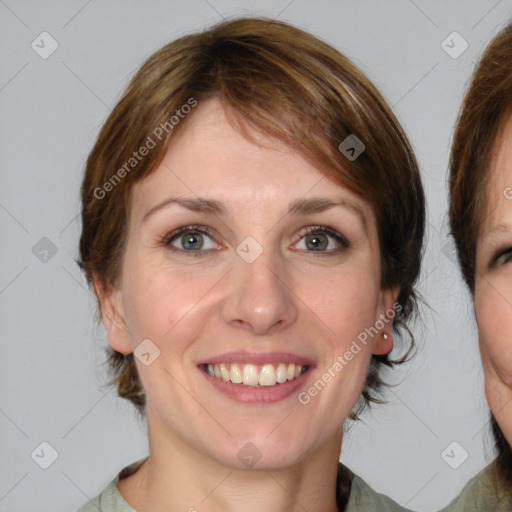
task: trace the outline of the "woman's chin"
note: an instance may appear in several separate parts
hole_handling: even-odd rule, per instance
[[[282,470],[297,465],[306,457],[306,453],[304,444],[286,443],[281,440],[276,441],[255,436],[251,438],[241,438],[239,437],[228,444],[219,442],[217,445],[220,451],[211,451],[212,446],[210,443],[210,457],[215,460],[221,465],[237,471],[242,470],[259,470],[263,471]]]
[[[261,450],[253,444],[249,442],[244,445],[234,454],[230,454],[224,453],[219,461],[224,466],[236,471],[280,471],[298,465],[302,459],[301,454],[296,454],[293,456],[281,453],[277,453],[273,450],[265,449]]]

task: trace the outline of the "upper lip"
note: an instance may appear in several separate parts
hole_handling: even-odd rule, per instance
[[[287,364],[292,363],[310,366],[314,366],[314,361],[309,358],[296,354],[285,352],[259,352],[237,351],[221,354],[203,359],[197,362],[198,366],[203,364],[239,363],[259,365],[284,363]]]

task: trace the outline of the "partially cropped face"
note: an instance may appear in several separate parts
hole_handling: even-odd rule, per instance
[[[497,144],[495,154],[489,168],[490,183],[485,211],[477,243],[475,287],[475,308],[485,379],[486,394],[489,405],[500,427],[510,444],[512,444],[512,119],[509,119]]]
[[[109,307],[116,309],[116,321],[106,326],[111,347],[126,354],[135,351],[137,367],[147,396],[147,411],[152,447],[179,446],[200,453],[226,466],[240,468],[246,456],[258,458],[257,467],[275,468],[295,464],[339,438],[341,427],[361,394],[372,353],[385,354],[392,348],[391,327],[396,292],[380,290],[380,258],[375,216],[368,202],[330,179],[292,151],[274,141],[264,140],[272,148],[251,144],[231,127],[217,99],[200,102],[181,133],[173,140],[162,164],[147,178],[135,186],[132,198],[127,242],[119,288],[103,304],[104,319],[109,317]]]

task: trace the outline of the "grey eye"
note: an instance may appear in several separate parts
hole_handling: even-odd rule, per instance
[[[507,263],[511,261],[512,261],[512,248],[500,249],[492,259],[492,266],[499,266]]]
[[[188,250],[199,250],[203,249],[207,250],[210,249],[215,248],[215,244],[207,234],[195,232],[187,232],[177,236],[171,244],[179,249]]]

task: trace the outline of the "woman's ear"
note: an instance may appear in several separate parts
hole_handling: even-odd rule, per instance
[[[126,325],[124,308],[122,298],[122,291],[118,288],[107,288],[99,278],[97,274],[93,273],[93,280],[94,289],[100,303],[102,319],[106,329],[108,341],[111,347],[116,351],[127,355],[133,351],[128,330]]]
[[[373,354],[378,355],[385,355],[390,353],[394,346],[393,333],[393,323],[395,316],[395,307],[400,288],[396,287],[380,291],[380,301],[379,310],[375,325],[379,332],[374,338],[373,343]]]

